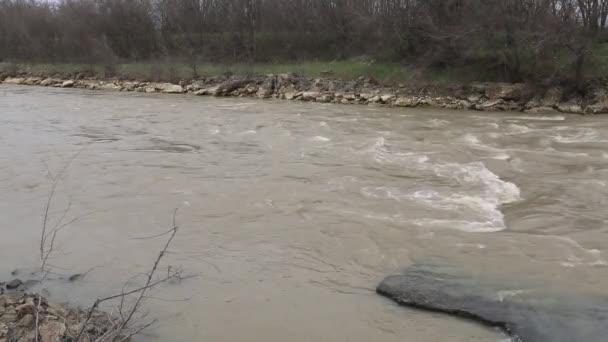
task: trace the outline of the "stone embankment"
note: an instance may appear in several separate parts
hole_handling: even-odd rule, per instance
[[[414,88],[403,85],[385,86],[371,78],[361,77],[357,80],[351,81],[328,78],[309,78],[286,74],[251,77],[231,76],[220,76],[179,83],[144,82],[128,80],[101,80],[85,78],[80,75],[70,78],[64,76],[50,77],[24,74],[18,77],[0,77],[0,81],[6,84],[35,85],[39,86],[150,93],[187,94],[202,96],[219,96],[268,98],[326,103],[378,105],[397,107],[425,107],[487,111],[517,111],[535,114],[569,113],[574,114],[593,114],[608,113],[608,87],[595,89],[585,97],[567,97],[562,88],[556,87],[540,91],[524,84],[494,83],[478,83],[457,86]]]

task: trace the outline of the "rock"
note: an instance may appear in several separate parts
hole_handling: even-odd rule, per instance
[[[381,102],[386,103],[388,103],[392,101],[395,97],[395,95],[391,94],[383,94],[385,95],[381,95],[380,98]]]
[[[260,98],[269,98],[274,93],[276,86],[277,82],[277,78],[273,75],[269,75],[260,86],[257,91],[256,95]]]
[[[544,115],[555,114],[559,112],[552,107],[548,107],[542,106],[541,107],[537,107],[528,109],[525,110],[525,113],[529,114],[540,115]]]
[[[292,91],[290,92],[286,92],[283,94],[283,98],[287,100],[291,100],[295,99],[295,97],[297,93]]]
[[[564,103],[559,103],[557,106],[557,110],[563,113],[576,114],[580,114],[584,113],[583,108],[579,105],[576,103],[571,102],[568,102]]]
[[[74,81],[72,80],[68,80],[64,81],[61,85],[62,88],[70,88],[74,86]]]
[[[104,83],[99,86],[99,89],[103,90],[114,91],[119,91],[123,88],[119,85],[114,83]]]
[[[24,84],[25,80],[24,78],[14,78],[8,77],[10,78],[6,78],[3,82],[6,84],[18,84],[16,85]]]
[[[32,327],[35,320],[34,315],[30,314],[27,314],[21,318],[18,323],[19,326],[25,328],[30,328]]]
[[[556,87],[548,90],[547,91],[541,100],[540,103],[542,107],[554,107],[559,103],[560,103],[563,95],[563,91],[560,87]]]
[[[251,81],[247,78],[243,78],[245,79],[234,79],[228,80],[220,84],[217,89],[213,95],[215,96],[228,95],[239,88],[243,87],[249,83]]]
[[[184,88],[180,85],[173,84],[169,83],[164,83],[159,85],[158,86],[158,87],[162,93],[175,94],[180,94],[185,92]]]
[[[215,96],[219,91],[220,86],[214,86],[212,87],[205,88],[194,92],[193,94],[198,96],[209,95]]]
[[[342,99],[348,101],[354,101],[358,98],[357,97],[355,93],[346,93],[342,94]]]
[[[535,288],[522,287],[521,282],[510,284],[508,280],[498,279],[493,280],[481,279],[470,274],[458,274],[448,268],[443,269],[437,266],[418,266],[408,268],[403,275],[389,276],[377,287],[377,292],[403,305],[418,309],[444,313],[480,322],[484,324],[500,328],[510,335],[513,341],[526,342],[605,342],[608,335],[608,302],[606,298],[579,295],[568,293],[552,292],[542,285]]]
[[[479,104],[478,109],[485,110],[497,109],[496,107],[504,102],[502,99],[496,99],[494,100],[490,100],[483,102],[480,106]]]
[[[54,80],[50,78],[47,78],[43,80],[40,83],[41,86],[50,86],[54,84],[55,82]]]
[[[42,80],[41,78],[37,77],[28,77],[24,82],[24,84],[31,85],[39,85]]]
[[[469,102],[476,103],[482,100],[482,95],[478,94],[471,94],[466,97],[466,98]]]
[[[64,323],[53,321],[45,322],[40,328],[40,334],[41,342],[59,342],[64,340],[63,338],[66,331],[66,326]]]
[[[332,101],[333,99],[333,95],[331,94],[323,94],[317,97],[316,97],[315,101],[317,102],[324,103],[328,103]]]
[[[525,94],[528,90],[526,85],[521,83],[491,83],[486,85],[484,93],[487,98],[491,100],[519,101],[523,98]]]
[[[17,289],[21,284],[22,286],[22,281],[19,279],[14,279],[6,284],[6,288],[10,290],[12,290]]]
[[[322,95],[318,92],[309,91],[307,92],[303,92],[302,95],[301,99],[304,101],[315,101],[318,96]]]
[[[607,114],[608,112],[608,102],[600,102],[588,106],[585,108],[584,113],[589,114]]]
[[[414,97],[401,97],[401,96],[397,98],[393,104],[394,106],[401,107],[416,107],[419,103],[419,99],[418,99]]]

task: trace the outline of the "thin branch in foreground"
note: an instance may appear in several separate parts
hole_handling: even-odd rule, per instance
[[[97,299],[90,308],[87,313],[85,320],[74,341],[80,342],[87,327],[95,312],[102,303],[115,299],[120,298],[119,311],[121,318],[120,323],[113,327],[114,332],[115,332],[111,341],[125,341],[155,323],[157,321],[153,321],[134,330],[125,337],[122,335],[129,327],[131,321],[140,308],[143,300],[147,298],[146,294],[151,288],[175,278],[181,278],[181,271],[179,270],[172,272],[170,270],[166,277],[154,280],[160,264],[176,235],[178,231],[176,216],[177,216],[177,208],[173,213],[173,227],[166,233],[161,236],[171,233],[170,235],[154,262],[150,271],[146,274],[146,281],[144,285],[138,288],[125,292],[124,285],[120,294],[108,296],[108,297]],[[133,294],[138,294],[137,298],[134,303],[125,315],[123,312],[125,298]]]

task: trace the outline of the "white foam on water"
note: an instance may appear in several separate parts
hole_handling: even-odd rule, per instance
[[[507,126],[507,130],[512,134],[519,134],[528,133],[532,131],[532,129],[526,126],[515,124],[512,123]]]
[[[238,134],[243,135],[252,135],[257,134],[257,131],[255,130],[249,130],[241,132]]]
[[[447,227],[469,232],[494,232],[506,229],[504,216],[500,210],[501,205],[521,200],[520,190],[515,184],[502,180],[481,162],[476,162],[464,164],[440,162],[430,163],[428,156],[417,153],[395,151],[388,148],[385,140],[382,136],[376,140],[369,150],[379,164],[396,163],[408,169],[412,169],[423,172],[432,172],[437,176],[455,181],[463,187],[462,191],[452,190],[448,193],[432,190],[420,190],[413,193],[404,193],[395,187],[366,187],[362,189],[363,195],[374,198],[393,199],[399,201],[407,200],[419,202],[431,207],[441,210],[470,215],[472,219],[451,219],[423,218],[410,221],[418,225],[428,227]],[[471,144],[493,149],[493,147],[482,145],[478,138],[469,134],[464,139]],[[501,150],[495,149],[502,153],[501,157],[507,158]]]
[[[599,133],[597,130],[589,128],[583,128],[572,134],[563,135],[559,134],[552,137],[555,141],[561,143],[565,144],[574,143],[602,142],[606,142],[606,140],[601,140]]]
[[[438,119],[435,118],[428,121],[431,126],[436,127],[440,127],[445,126],[449,124],[450,124],[450,122],[446,120]]]
[[[322,127],[326,127],[327,125],[327,123],[323,121],[322,121],[318,124]]]
[[[526,120],[550,121],[564,121],[566,117],[562,116],[544,116],[541,115],[537,116],[519,116],[509,117],[506,119]]]
[[[472,134],[466,134],[463,139],[469,146],[479,150],[491,152],[496,154],[488,158],[499,160],[507,160],[512,157],[502,149],[496,148],[492,146],[484,144],[480,141],[478,137]],[[498,137],[498,133],[497,135],[493,137]]]
[[[408,165],[415,164],[421,164],[426,162],[430,159],[424,154],[412,152],[398,152],[389,150],[386,145],[386,141],[384,137],[379,137],[370,148],[366,150],[372,153],[376,162],[380,163],[399,164],[408,163]]]
[[[321,142],[327,142],[331,141],[331,139],[323,136],[316,136],[311,138],[312,141]]]

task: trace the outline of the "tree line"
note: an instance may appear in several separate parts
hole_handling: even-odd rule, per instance
[[[403,63],[423,70],[449,68],[476,68],[494,78],[512,81],[532,80],[539,81],[567,80],[577,84],[583,82],[590,69],[597,65],[597,53],[603,46],[608,18],[608,0],[53,0],[0,0],[0,61],[64,63],[108,63],[171,60],[195,66],[199,63],[274,62],[317,60],[337,60],[361,57],[378,62]]]

